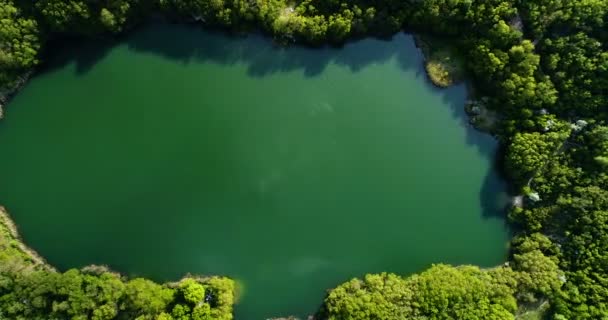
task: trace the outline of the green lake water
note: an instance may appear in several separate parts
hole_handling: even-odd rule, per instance
[[[439,262],[491,266],[504,262],[509,235],[504,222],[505,187],[493,169],[497,144],[492,138],[471,129],[462,110],[467,95],[464,85],[444,90],[434,89],[425,78],[421,56],[410,35],[398,34],[389,41],[366,39],[337,49],[278,48],[262,36],[234,38],[192,27],[152,25],[112,45],[93,43],[63,47],[11,102],[0,125],[0,201],[14,217],[26,242],[61,270],[101,263],[127,275],[149,277],[158,281],[175,280],[187,273],[228,275],[240,281],[243,291],[236,313],[237,320],[262,319],[273,316],[304,315],[314,312],[322,302],[326,289],[365,273],[387,271],[407,275]]]

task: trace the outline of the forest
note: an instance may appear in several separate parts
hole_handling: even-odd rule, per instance
[[[498,119],[490,129],[504,147],[502,166],[517,197],[507,216],[516,234],[511,243],[509,262],[489,270],[471,266],[436,265],[416,275],[373,274],[349,281],[329,291],[318,316],[323,319],[608,319],[608,107],[608,1],[604,0],[305,0],[299,1],[265,0],[0,0],[0,85],[5,99],[24,81],[24,77],[44,59],[45,45],[56,39],[108,37],[125,32],[155,17],[182,23],[195,23],[233,33],[262,31],[284,44],[338,45],[350,39],[365,36],[385,37],[403,30],[447,40],[464,62],[464,71],[474,90],[470,110],[483,109],[497,114]],[[0,244],[0,319],[232,319],[233,283],[226,278],[186,278],[176,283],[162,285],[143,279],[128,280],[106,270],[86,269],[57,272],[28,259],[5,227]]]

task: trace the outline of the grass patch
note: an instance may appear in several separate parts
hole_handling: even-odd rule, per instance
[[[433,84],[439,87],[445,88],[462,81],[465,75],[464,60],[452,40],[445,39],[429,36],[416,36],[416,44],[422,51],[424,56],[426,73]]]

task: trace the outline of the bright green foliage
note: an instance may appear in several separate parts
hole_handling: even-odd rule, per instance
[[[531,133],[517,133],[511,143],[507,154],[506,165],[515,178],[521,181],[526,178],[531,178],[534,173],[541,169],[547,164],[551,157],[557,153],[565,139],[564,135],[555,132],[551,132],[543,134],[536,132]]]
[[[513,45],[507,51],[497,48],[491,49],[491,44],[486,41],[474,46],[470,54],[475,58],[470,61],[472,70],[488,81],[488,86],[497,92],[496,97],[504,103],[503,107],[514,108],[528,108],[537,109],[551,106],[556,102],[557,94],[549,78],[540,74],[540,57],[534,51],[535,47],[531,41],[524,40]],[[500,45],[497,47],[503,47],[518,38],[519,33],[512,33],[499,23],[489,31],[497,36],[495,41]]]
[[[503,284],[495,283],[489,273],[476,267],[468,266],[457,268],[439,265],[409,279],[410,285],[415,293],[412,304],[416,307],[412,315],[419,316],[424,316],[437,319],[513,319],[515,300],[513,296],[513,289]]]
[[[329,17],[328,26],[328,36],[337,41],[341,41],[345,39],[350,32],[351,26],[351,22],[354,16],[351,11],[347,9],[341,14],[333,15]]]
[[[125,293],[126,302],[122,309],[133,314],[157,314],[165,310],[170,302],[174,299],[174,294],[173,290],[164,287],[146,279],[138,278],[127,282]]]
[[[504,20],[500,20],[490,28],[488,32],[490,37],[495,45],[499,48],[507,48],[517,43],[522,36],[521,32],[512,26],[511,26]]]
[[[190,318],[191,308],[186,305],[178,304],[173,307],[171,314],[173,318],[173,319],[180,320],[190,320]]]
[[[100,320],[123,319],[188,319],[205,320],[218,319],[225,320],[232,319],[232,304],[227,305],[216,296],[212,296],[218,307],[213,308],[207,303],[202,302],[201,290],[204,286],[194,279],[187,279],[182,282],[188,284],[177,289],[170,286],[157,284],[146,279],[135,279],[125,283],[118,275],[106,272],[99,274],[89,274],[73,269],[62,274],[41,270],[21,274],[17,271],[3,271],[0,275],[1,282],[0,289],[0,314],[11,319],[45,319],[49,318],[64,319],[89,319]],[[184,293],[188,304],[179,304],[177,291]],[[215,288],[208,282],[207,286],[224,294],[233,294],[222,292],[223,288]],[[226,283],[232,281],[225,279],[217,278],[216,283]],[[201,298],[197,303],[192,302],[193,298]]]
[[[367,275],[364,280],[354,279],[332,290],[324,302],[329,319],[424,319],[514,319],[514,313],[517,308],[516,300],[514,296],[517,276],[511,269],[503,267],[487,271],[472,266],[454,267],[443,265],[437,265],[422,273],[405,279],[392,274]]]
[[[207,320],[214,319],[211,315],[211,309],[209,304],[202,304],[194,307],[193,311],[191,316],[192,320]]]
[[[600,276],[606,272],[605,268],[608,264],[608,208],[608,192],[596,186],[574,188],[573,194],[560,197],[557,203],[564,215],[564,236],[567,240],[564,244],[565,259],[561,260],[564,267],[571,271],[567,273],[568,282],[567,287],[567,293],[563,297],[571,306],[566,310],[559,311],[567,316],[581,312],[591,318],[600,318],[608,315],[608,308],[605,303],[608,299],[608,283]]]
[[[534,46],[530,40],[523,40],[521,43],[510,48],[508,52],[509,60],[507,67],[507,74],[502,85],[502,94],[504,94],[509,104],[521,107],[526,106],[534,108],[548,107],[555,103],[557,93],[554,88],[548,77],[539,75],[539,67],[540,57],[534,51]]]
[[[235,302],[235,295],[236,289],[235,282],[230,279],[222,277],[213,277],[205,279],[205,283],[212,292],[215,299],[215,307],[211,311],[212,318],[219,320],[232,320],[232,307]]]
[[[117,24],[115,16],[110,11],[105,8],[104,7],[101,11],[100,15],[100,19],[102,23],[107,29],[111,30],[115,30]]]
[[[180,290],[183,295],[185,300],[189,303],[196,305],[204,299],[205,295],[205,288],[199,283],[193,279],[186,279],[180,283]]]
[[[518,294],[521,300],[532,302],[536,302],[538,296],[544,297],[553,295],[560,289],[562,284],[559,277],[563,275],[556,262],[543,254],[540,250],[534,250],[520,254],[515,254],[513,258],[514,262],[514,268],[519,271],[517,280],[519,281]]]
[[[60,273],[51,270],[35,260],[21,247],[12,246],[15,234],[10,231],[8,218],[1,212],[0,221],[0,318],[21,320],[40,319],[79,319],[103,320],[126,319],[151,320],[155,319],[232,320],[234,284],[230,279],[217,277],[205,279],[184,278],[179,284],[169,284],[161,285],[145,279],[138,278],[126,282],[117,274],[108,272],[105,268],[95,267],[79,270],[73,269]],[[213,307],[202,299],[213,301]],[[205,288],[209,288],[209,294],[205,296]],[[181,304],[184,299],[187,304]]]
[[[331,320],[346,319],[358,320],[369,319],[403,319],[406,315],[411,314],[412,310],[409,302],[413,295],[412,289],[408,287],[404,280],[400,277],[393,274],[388,274],[385,273],[377,275],[366,275],[364,280],[354,279],[332,290],[329,294],[325,301],[325,307]]]
[[[13,2],[5,0],[0,0],[0,39],[1,43],[0,50],[0,85],[5,86],[14,80],[15,75],[27,68],[34,66],[38,62],[37,54],[40,47],[37,22],[35,20],[24,18],[21,14],[20,10],[14,6]]]
[[[162,312],[164,313],[159,314],[156,318],[155,320],[173,320],[172,316],[170,314],[166,313]]]

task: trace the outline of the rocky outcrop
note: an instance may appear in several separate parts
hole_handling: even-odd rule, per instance
[[[4,115],[4,108],[10,101],[15,94],[26,84],[33,72],[29,71],[17,77],[17,78],[14,82],[0,89],[0,119],[2,119]]]

